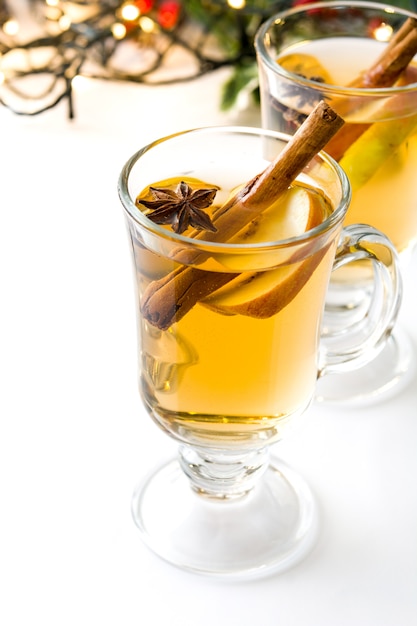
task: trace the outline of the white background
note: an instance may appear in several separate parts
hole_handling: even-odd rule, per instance
[[[76,88],[76,120],[67,121],[65,104],[34,118],[20,117],[0,108],[1,139],[0,230],[1,321],[0,336],[0,622],[3,626],[132,625],[207,626],[211,624],[249,626],[415,626],[417,619],[417,380],[399,396],[367,409],[344,410],[312,406],[299,433],[278,445],[276,452],[305,476],[320,502],[321,532],[317,546],[304,562],[283,575],[243,583],[223,582],[183,573],[156,558],[142,544],[130,513],[130,499],[137,480],[163,458],[175,454],[176,446],[144,414],[137,391],[133,281],[125,224],[116,191],[118,174],[126,159],[145,143],[167,133],[194,126],[233,122],[258,124],[258,112],[228,115],[219,113],[219,89],[228,74],[224,70],[176,87],[147,87],[87,80]],[[417,342],[416,258],[407,272],[402,322]]]

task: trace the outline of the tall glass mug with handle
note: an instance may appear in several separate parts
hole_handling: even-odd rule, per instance
[[[338,161],[348,175],[352,190],[352,200],[345,221],[345,225],[357,222],[371,224],[386,234],[395,245],[403,263],[415,245],[417,238],[417,46],[417,16],[397,8],[371,2],[331,2],[312,3],[285,11],[273,16],[260,27],[255,39],[259,71],[262,115],[262,125],[267,128],[293,134],[318,101],[324,99],[345,119],[346,124],[323,149]],[[362,353],[356,364],[352,361],[352,371],[339,378],[330,376],[318,383],[317,398],[327,401],[349,403],[370,403],[401,390],[411,380],[414,373],[414,352],[410,341],[397,324],[392,333],[388,332],[368,353]],[[333,274],[326,302],[322,339],[331,343],[336,335],[343,335],[347,329],[360,333],[364,308],[368,306],[372,284],[369,263],[359,262]]]
[[[167,561],[189,571],[238,579],[286,569],[301,559],[313,545],[317,528],[317,507],[307,484],[296,472],[270,457],[270,449],[307,408],[314,394],[317,376],[342,369],[362,343],[349,345],[344,336],[341,350],[320,345],[320,325],[331,268],[358,258],[369,258],[376,265],[373,319],[366,320],[369,341],[374,341],[390,321],[400,294],[395,251],[384,235],[363,225],[341,229],[351,195],[346,175],[333,160],[322,154],[302,154],[307,144],[303,127],[300,135],[290,138],[283,134],[255,128],[225,127],[196,129],[165,137],[140,149],[124,166],[119,182],[119,194],[128,226],[136,278],[140,393],[147,412],[161,429],[179,443],[178,459],[160,467],[143,480],[135,492],[132,504],[133,516],[147,546]]]

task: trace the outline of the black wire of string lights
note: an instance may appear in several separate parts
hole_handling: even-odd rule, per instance
[[[33,116],[51,109],[63,100],[67,101],[69,118],[74,118],[73,81],[77,76],[151,84],[164,84],[189,80],[226,65],[238,64],[242,59],[254,57],[253,35],[265,15],[287,5],[287,0],[123,0],[13,0],[0,0],[0,103],[17,114]]]

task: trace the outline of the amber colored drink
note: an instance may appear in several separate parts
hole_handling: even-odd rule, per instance
[[[336,108],[343,106],[346,111],[343,118],[353,126],[369,123],[369,127],[338,160],[349,176],[352,187],[352,201],[345,220],[345,224],[358,223],[371,224],[387,234],[400,253],[415,245],[417,234],[417,116],[417,87],[414,94],[364,100],[348,110],[345,99],[340,96],[329,97],[328,101]],[[286,69],[303,75],[330,81],[332,85],[349,85],[369,65],[379,56],[384,44],[373,39],[363,39],[330,37],[326,39],[298,44],[283,52],[277,60]],[[290,87],[279,103],[275,98],[264,104],[265,126],[286,132],[294,132],[309,110],[315,97],[312,92],[310,102],[296,95],[298,89],[294,87],[292,94]],[[410,82],[417,82],[417,64],[411,64],[408,74]]]
[[[278,439],[290,418],[303,412],[313,396],[318,370],[317,359],[320,323],[326,290],[334,257],[337,234],[334,228],[318,232],[297,245],[286,242],[257,250],[259,243],[274,242],[292,234],[299,236],[306,230],[320,225],[332,212],[334,208],[326,195],[317,189],[313,179],[305,177],[282,196],[274,206],[234,237],[231,245],[198,259],[198,270],[209,273],[228,273],[230,281],[201,300],[181,319],[162,330],[148,321],[143,314],[139,316],[141,392],[149,411],[160,424],[177,438],[193,442],[221,442],[222,446],[253,447],[254,443]],[[143,242],[133,238],[139,301],[143,299],[149,285],[179,268],[181,264],[144,246]],[[183,177],[154,182],[153,187],[175,187],[179,181],[186,180],[194,187],[218,186],[218,194],[210,211],[215,215],[217,205],[242,183],[242,174],[238,169],[233,176],[229,171],[225,185],[225,173],[207,173],[202,181]],[[139,197],[137,206],[146,212],[140,202],[140,197],[149,197],[148,188]],[[175,280],[169,297],[176,299]],[[193,235],[192,229],[183,234]]]

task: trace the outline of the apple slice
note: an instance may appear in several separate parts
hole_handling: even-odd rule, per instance
[[[349,177],[352,190],[355,191],[365,184],[377,171],[382,165],[417,128],[417,114],[409,117],[393,120],[387,124],[381,123],[374,123],[347,149],[339,163]]]
[[[224,314],[239,314],[262,319],[276,314],[290,302],[301,290],[317,267],[327,250],[326,246],[298,262],[295,257],[273,270],[244,272],[201,301],[205,306]],[[328,206],[322,196],[300,186],[294,186],[281,196],[276,206],[264,212],[255,223],[240,232],[233,241],[277,241],[302,234],[323,221],[328,213]],[[237,260],[242,267],[242,259],[237,256]],[[228,257],[228,267],[232,264]]]
[[[260,319],[265,319],[276,314],[291,302],[304,286],[312,275],[329,248],[327,245],[302,261],[286,265],[271,271],[247,273],[240,275],[203,300],[202,304],[217,312],[230,315],[238,314]]]
[[[301,235],[321,223],[324,218],[323,206],[321,197],[310,188],[298,184],[291,187],[279,197],[279,199],[231,239],[231,243],[255,243],[280,241]]]
[[[324,196],[310,187],[306,184],[297,183],[281,195],[277,201],[235,235],[229,242],[235,244],[270,243],[280,241],[299,236],[321,223],[329,214],[329,206]],[[222,264],[223,268],[235,272],[264,270],[274,265],[282,264],[287,260],[290,252],[287,247],[272,249],[266,248],[264,254],[257,250],[244,252],[237,250],[233,256],[230,252],[226,255],[218,254],[215,259]]]

